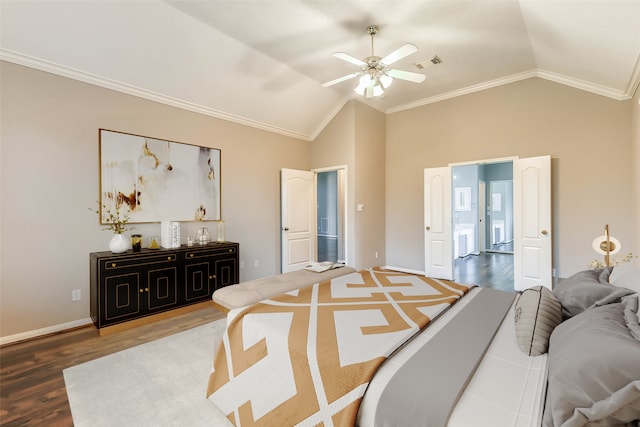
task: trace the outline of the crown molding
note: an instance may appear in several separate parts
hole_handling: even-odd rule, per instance
[[[529,72],[520,73],[486,82],[438,95],[402,105],[388,109],[385,113],[389,114],[406,110],[418,107],[473,93],[500,86],[527,79],[532,77],[536,77],[536,71],[527,71]]]
[[[0,49],[0,59],[9,62],[80,81],[108,89],[190,111],[263,130],[306,141],[312,141],[312,136],[295,132],[217,110],[197,104],[160,94],[96,75],[71,68],[5,49]]]
[[[388,109],[385,113],[389,114],[410,109],[429,104],[434,103],[491,88],[531,78],[536,77],[551,81],[599,95],[614,99],[620,101],[630,99],[633,95],[640,82],[640,54],[627,88],[624,92],[600,85],[540,69],[533,70],[513,75],[442,94],[392,108]]]
[[[568,86],[620,101],[631,98],[620,90],[616,90],[606,86],[598,85],[593,83],[544,70],[536,70],[537,77],[538,77]]]
[[[640,85],[640,54],[639,54],[630,79],[624,94],[629,98],[632,98],[635,94],[636,91]]]

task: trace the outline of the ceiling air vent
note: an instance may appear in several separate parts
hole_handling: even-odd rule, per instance
[[[434,57],[420,61],[415,63],[415,65],[417,69],[422,70],[431,66],[441,64],[443,61],[436,54]]]

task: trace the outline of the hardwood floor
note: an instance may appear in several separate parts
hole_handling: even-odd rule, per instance
[[[468,284],[475,284],[481,287],[489,287],[501,290],[514,291],[513,255],[506,253],[496,253],[484,252],[477,255],[470,255],[463,258],[457,258],[454,262],[454,280],[461,283]]]
[[[0,348],[0,425],[5,426],[73,426],[62,370],[66,368],[201,325],[224,318],[225,314],[213,308],[206,308],[111,335],[100,337],[94,325]]]

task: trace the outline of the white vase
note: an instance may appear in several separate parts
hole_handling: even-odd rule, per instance
[[[128,238],[123,234],[114,234],[109,243],[109,248],[112,253],[122,253],[128,250],[130,243]]]

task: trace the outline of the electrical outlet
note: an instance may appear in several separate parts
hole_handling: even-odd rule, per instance
[[[254,260],[254,267],[259,267],[260,263],[259,260]]]
[[[71,299],[73,301],[79,301],[81,298],[81,290],[79,289],[75,289],[77,290],[72,290],[72,294]]]
[[[378,259],[379,255],[377,251],[375,253],[375,258]]]
[[[244,261],[240,261],[240,268],[243,269],[245,268],[245,263]]]

